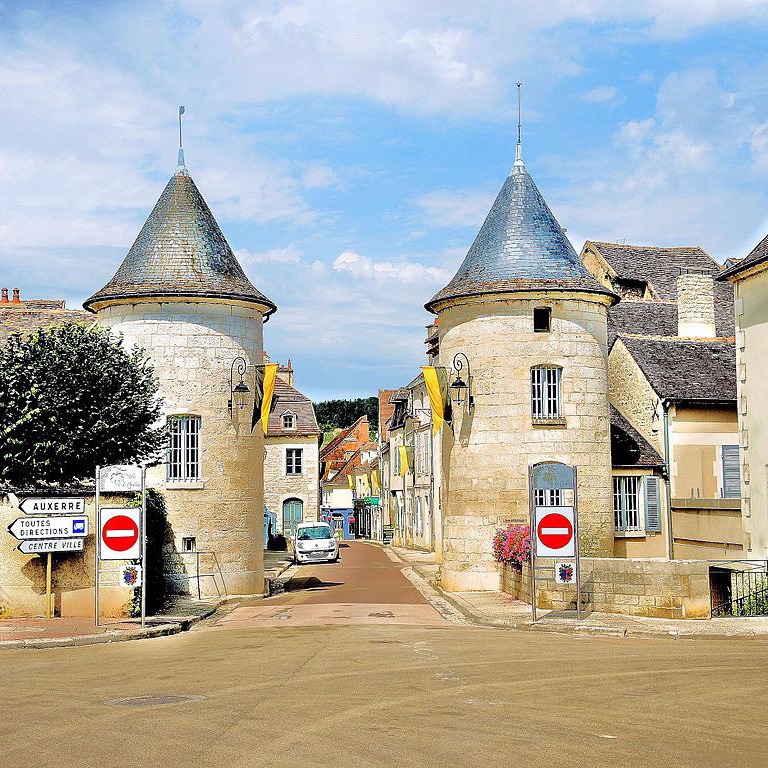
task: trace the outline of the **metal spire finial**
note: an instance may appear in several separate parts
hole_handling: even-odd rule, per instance
[[[522,152],[521,109],[521,88],[522,84],[519,80],[517,83],[518,109],[518,132],[515,156],[515,160],[512,171],[513,173],[520,172],[519,169],[524,169],[524,164],[522,158]]]
[[[182,130],[182,116],[185,112],[185,106],[179,105],[179,141],[178,166],[177,170],[186,170],[185,165]]]

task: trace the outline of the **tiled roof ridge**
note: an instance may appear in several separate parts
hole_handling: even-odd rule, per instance
[[[617,338],[625,338],[667,342],[728,342],[735,343],[735,336],[703,337],[690,337],[659,335],[643,334],[624,332],[620,332],[616,334]]]
[[[603,245],[617,248],[621,248],[643,250],[659,250],[683,252],[700,252],[712,257],[701,245],[689,246],[665,246],[641,245],[626,243],[616,243],[608,241],[587,240],[586,242],[598,246]]]
[[[358,418],[353,424],[346,428],[344,428],[320,451],[320,459],[322,460],[331,450],[336,448],[340,442],[350,434],[366,416],[365,415]]]

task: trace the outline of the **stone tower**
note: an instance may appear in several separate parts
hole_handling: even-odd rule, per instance
[[[244,379],[252,394],[254,390],[253,366],[262,364],[264,322],[277,308],[247,278],[179,155],[180,163],[113,279],[83,305],[96,314],[98,324],[124,336],[126,346],[136,345],[146,350],[158,380],[170,435],[167,462],[148,470],[148,485],[165,493],[174,543],[170,580],[179,592],[195,584],[197,556],[189,552],[200,551],[201,570],[210,575],[200,580],[204,593],[252,594],[263,593],[263,435],[258,427],[251,432],[251,405],[229,414],[230,372],[234,358],[243,357],[249,366]]]
[[[491,554],[494,530],[509,522],[529,522],[528,466],[545,460],[577,466],[581,553],[612,556],[611,460],[607,368],[607,308],[619,299],[588,274],[525,167],[519,141],[515,163],[466,257],[453,279],[426,304],[427,310],[438,314],[440,364],[449,368],[457,353],[465,353],[469,361],[474,408],[454,406],[453,434],[444,429],[443,462],[443,587],[451,591],[499,589],[499,572]]]

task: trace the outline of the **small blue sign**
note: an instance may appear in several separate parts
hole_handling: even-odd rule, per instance
[[[86,525],[86,519],[74,519],[72,526],[72,534],[81,534],[85,535]]]

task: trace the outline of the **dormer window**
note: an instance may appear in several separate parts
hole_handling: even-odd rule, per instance
[[[296,415],[291,412],[287,412],[282,415],[282,426],[283,430],[296,430]]]
[[[533,316],[534,332],[541,333],[547,333],[551,331],[551,307],[537,307],[533,309]]]

